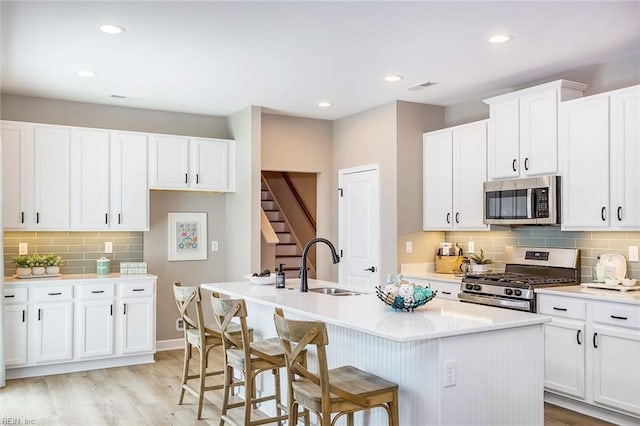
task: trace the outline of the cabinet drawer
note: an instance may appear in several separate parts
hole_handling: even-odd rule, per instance
[[[41,287],[35,289],[35,302],[54,302],[71,300],[73,297],[73,286],[63,286]]]
[[[632,328],[636,329],[640,329],[640,306],[617,303],[612,303],[598,302],[593,304],[593,318],[594,322]]]
[[[538,313],[556,316],[559,317],[570,318],[582,320],[586,320],[586,302],[581,300],[558,296],[543,294],[538,295]]]
[[[153,296],[154,292],[154,282],[142,282],[127,282],[119,284],[119,296],[124,297],[134,297]]]
[[[454,300],[458,300],[458,294],[460,290],[460,284],[456,283],[438,282],[430,282],[430,288],[438,292],[437,297],[441,298]]]
[[[104,284],[78,284],[78,294],[81,299],[100,299],[113,298],[115,293],[115,288],[114,284],[110,283]]]
[[[12,304],[27,303],[28,299],[28,288],[4,288],[4,304]]]

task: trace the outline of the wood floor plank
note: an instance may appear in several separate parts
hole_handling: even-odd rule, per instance
[[[218,425],[219,420],[222,390],[207,391],[201,421],[196,421],[197,399],[187,392],[182,405],[178,405],[181,381],[183,349],[156,353],[156,363],[32,378],[8,380],[6,388],[0,389],[0,413],[3,418],[19,418],[24,425],[26,420],[34,420],[38,426],[47,425],[95,425],[99,426],[140,425],[144,426],[168,425],[183,426]],[[609,423],[545,403],[545,426],[609,426]],[[216,348],[210,355],[210,369],[220,368],[221,352]],[[197,373],[197,352],[193,352],[192,375]],[[220,383],[221,377],[207,379],[207,384]]]

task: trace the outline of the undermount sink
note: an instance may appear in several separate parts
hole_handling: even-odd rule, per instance
[[[351,290],[338,288],[334,287],[324,287],[320,288],[313,288],[308,290],[309,292],[313,292],[327,295],[338,296],[354,296],[363,294],[364,293],[356,292]]]

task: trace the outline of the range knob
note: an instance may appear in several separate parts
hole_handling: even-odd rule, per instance
[[[521,290],[517,289],[516,289],[514,293],[517,296],[521,296],[522,294]]]
[[[473,288],[473,284],[465,284],[465,289],[470,290],[474,289]]]
[[[509,288],[506,288],[505,290],[505,294],[507,295],[511,295],[513,294],[513,290]]]
[[[475,284],[474,286],[473,284],[473,290],[478,291],[482,290],[481,289],[481,286],[479,284]]]

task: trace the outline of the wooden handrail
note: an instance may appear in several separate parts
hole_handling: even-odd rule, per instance
[[[316,230],[316,224],[315,220],[293,184],[287,172],[282,172],[282,175],[289,188],[296,199],[299,205],[302,209],[306,218],[312,226],[315,233]]]

